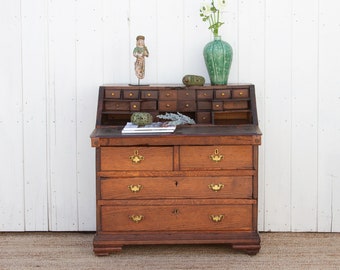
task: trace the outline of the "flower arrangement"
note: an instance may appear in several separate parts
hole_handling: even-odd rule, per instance
[[[219,28],[225,23],[220,21],[220,12],[223,11],[226,6],[226,0],[212,0],[210,4],[208,3],[204,3],[201,8],[200,11],[200,17],[201,15],[203,22],[208,21],[209,23],[209,27],[208,29],[212,31],[212,32],[215,37],[219,35],[218,34]]]

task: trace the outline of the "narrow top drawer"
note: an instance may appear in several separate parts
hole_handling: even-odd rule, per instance
[[[120,99],[120,90],[118,89],[105,89],[105,98],[116,99]]]
[[[109,170],[122,171],[155,170],[153,171],[166,170],[173,170],[173,147],[169,146],[170,147],[102,147],[100,150],[101,170],[105,171]]]

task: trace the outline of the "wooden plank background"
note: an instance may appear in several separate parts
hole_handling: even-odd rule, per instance
[[[136,83],[133,66],[134,60],[132,53],[137,35],[144,34],[151,56],[146,59],[146,76],[142,83],[180,83],[185,74],[202,74],[209,83],[202,54],[203,46],[213,38],[199,16],[200,1],[190,0],[131,0],[127,1],[109,0],[24,0],[0,1],[0,188],[0,231],[95,231],[95,185],[94,150],[90,146],[89,135],[94,127],[98,88],[100,84],[119,83]],[[227,10],[222,15],[225,22],[220,31],[222,38],[231,44],[235,52],[229,83],[254,83],[256,87],[257,101],[260,126],[263,132],[263,143],[260,149],[259,196],[259,231],[301,231],[340,232],[340,88],[340,2],[336,0],[257,0],[228,0]]]

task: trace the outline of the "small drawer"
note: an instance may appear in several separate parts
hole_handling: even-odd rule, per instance
[[[245,169],[253,169],[253,151],[251,145],[245,145],[229,146],[224,145],[220,146],[180,146],[180,170],[214,170]]]
[[[177,90],[173,90],[167,89],[168,90],[163,90],[159,92],[159,99],[162,100],[177,100]]]
[[[195,100],[195,90],[179,90],[177,96],[178,94],[178,100]]]
[[[197,109],[200,110],[210,110],[212,109],[212,105],[211,101],[198,101],[197,104]]]
[[[105,89],[105,98],[114,99],[120,99],[120,90],[118,89]]]
[[[177,101],[175,100],[171,100],[167,101],[159,101],[158,104],[159,111],[168,112],[173,112],[178,110],[177,107]]]
[[[126,101],[108,101],[104,102],[104,110],[107,111],[129,111],[130,109],[130,102]]]
[[[141,93],[141,99],[158,99],[158,91],[148,90],[142,90]]]
[[[119,171],[129,171],[150,170],[154,171],[173,170],[173,147],[137,147],[102,147],[100,150],[101,170],[106,171],[110,170]]]
[[[123,98],[126,99],[139,99],[139,91],[137,90],[125,90],[123,93]]]
[[[223,106],[225,110],[234,110],[245,109],[249,109],[248,103],[249,102],[245,100],[243,101],[228,101],[224,102],[224,106]]]
[[[252,204],[238,205],[201,205],[198,199],[195,205],[185,204],[161,205],[152,205],[149,200],[147,205],[132,205],[127,206],[119,205],[107,205],[101,206],[101,217],[102,231],[107,232],[112,232],[117,231],[121,232],[133,231],[137,232],[146,231],[229,231],[233,230],[242,231],[248,231],[252,230],[252,223],[253,209]]]
[[[147,110],[157,110],[157,101],[155,100],[151,100],[153,101],[142,101],[141,104],[141,109],[142,111]]]
[[[196,91],[197,99],[198,100],[202,100],[207,99],[212,100],[213,98],[213,91],[209,90],[198,90]]]
[[[181,111],[185,112],[186,111],[196,111],[196,105],[195,101],[187,100],[182,100],[178,101],[178,110]]]
[[[140,102],[136,101],[132,101],[131,103],[130,101],[130,111],[140,111]]]
[[[247,89],[234,89],[232,92],[232,98],[249,98],[249,90]]]
[[[223,109],[223,101],[213,101],[212,104],[212,110],[215,111],[222,111]]]
[[[215,99],[227,99],[231,98],[231,92],[230,90],[222,89],[218,89],[220,90],[215,90]]]
[[[207,124],[211,123],[211,112],[197,112],[196,116],[196,120],[197,124]]]
[[[213,199],[220,198],[244,198],[252,199],[252,176],[231,176],[229,177],[152,177],[124,178],[102,178],[100,182],[101,195],[101,199],[106,200],[119,199],[144,199],[185,198],[209,198]]]

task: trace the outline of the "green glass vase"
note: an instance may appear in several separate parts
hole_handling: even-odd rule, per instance
[[[215,36],[213,41],[209,42],[204,48],[203,53],[205,62],[210,79],[211,85],[220,85],[227,84],[228,82],[229,73],[232,61],[233,55],[233,51],[231,46],[226,42],[222,40],[220,36]]]

